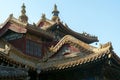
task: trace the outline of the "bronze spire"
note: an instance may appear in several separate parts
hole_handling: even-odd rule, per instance
[[[54,10],[52,12],[53,15],[52,20],[55,21],[60,17],[58,17],[59,11],[57,9],[57,5],[55,3],[54,8]]]
[[[54,8],[54,10],[52,12],[53,16],[58,16],[59,12],[57,9],[57,5],[55,3]]]
[[[21,12],[21,16],[19,16],[19,20],[22,22],[27,23],[28,21],[28,17],[26,15],[26,9],[25,11],[26,5],[25,7],[24,2],[22,6],[21,8],[22,8]]]

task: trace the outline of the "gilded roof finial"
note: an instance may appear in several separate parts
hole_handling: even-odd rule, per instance
[[[21,16],[19,16],[19,20],[22,22],[27,23],[28,21],[28,17],[26,16],[26,12],[25,8],[26,8],[25,4],[23,3],[22,7],[20,8],[22,8],[21,12]]]
[[[22,15],[25,15],[26,11],[25,9],[26,7],[24,4],[24,2],[21,8],[23,9],[21,11]]]
[[[53,15],[52,20],[55,21],[59,18],[58,17],[59,11],[57,9],[57,5],[55,3],[54,8],[54,10],[52,12]]]

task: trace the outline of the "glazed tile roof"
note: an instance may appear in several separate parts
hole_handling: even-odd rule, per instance
[[[102,59],[106,59],[110,58],[110,55],[116,55],[113,53],[111,53],[111,47],[110,43],[108,43],[106,44],[109,45],[104,48],[94,49],[94,52],[91,54],[82,58],[80,57],[82,56],[78,56],[71,58],[73,57],[66,59],[68,58],[64,59],[66,58],[63,58],[59,60],[60,59],[52,60],[47,60],[49,61],[43,64],[44,66],[43,70],[45,71],[56,70],[60,70],[70,68],[77,66],[78,66],[89,63],[104,60]],[[99,53],[98,51],[99,49]]]
[[[112,58],[116,59],[119,65],[120,65],[120,59],[113,51],[113,49],[111,43],[109,42],[103,45],[99,45],[101,46],[98,48],[91,46],[90,45],[78,40],[71,36],[68,35],[64,38],[60,40],[62,41],[57,42],[59,43],[54,46],[53,45],[51,51],[52,49],[53,53],[57,53],[57,50],[59,50],[61,46],[65,44],[67,42],[72,43],[70,44],[76,43],[74,44],[79,44],[77,45],[83,48],[79,49],[83,52],[78,54],[86,54],[88,55],[80,56],[71,57],[55,58],[50,58],[46,61],[42,63],[40,63],[41,65],[42,70],[45,71],[57,70],[61,70],[71,68],[78,66],[79,66],[89,63],[93,63],[99,61],[105,60],[106,58],[106,60],[110,58]],[[86,50],[83,50],[84,49]]]

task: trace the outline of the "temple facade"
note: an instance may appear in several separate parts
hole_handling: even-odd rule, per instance
[[[52,12],[53,15],[51,19],[46,18],[46,14],[42,14],[41,19],[36,23],[30,24],[28,21],[28,16],[26,15],[26,11],[25,9],[26,7],[23,3],[22,7],[21,14],[18,19],[14,17],[13,14],[10,14],[6,21],[1,24],[0,27],[0,80],[120,80],[120,60],[119,56],[117,56],[113,49],[111,42],[106,43],[102,45],[101,43],[99,47],[92,46],[91,43],[97,42],[99,41],[97,37],[89,34],[85,32],[83,33],[79,33],[74,31],[70,29],[68,25],[63,23],[60,18],[59,16],[59,12],[56,5],[54,5],[54,8]]]

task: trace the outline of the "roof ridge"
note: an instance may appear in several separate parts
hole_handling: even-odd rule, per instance
[[[67,43],[73,43],[77,44],[82,47],[86,49],[87,50],[92,51],[91,48],[94,48],[92,46],[85,43],[80,40],[79,40],[76,38],[70,35],[65,35],[54,47],[53,45],[49,48],[51,52],[56,53],[62,46],[63,45]]]

